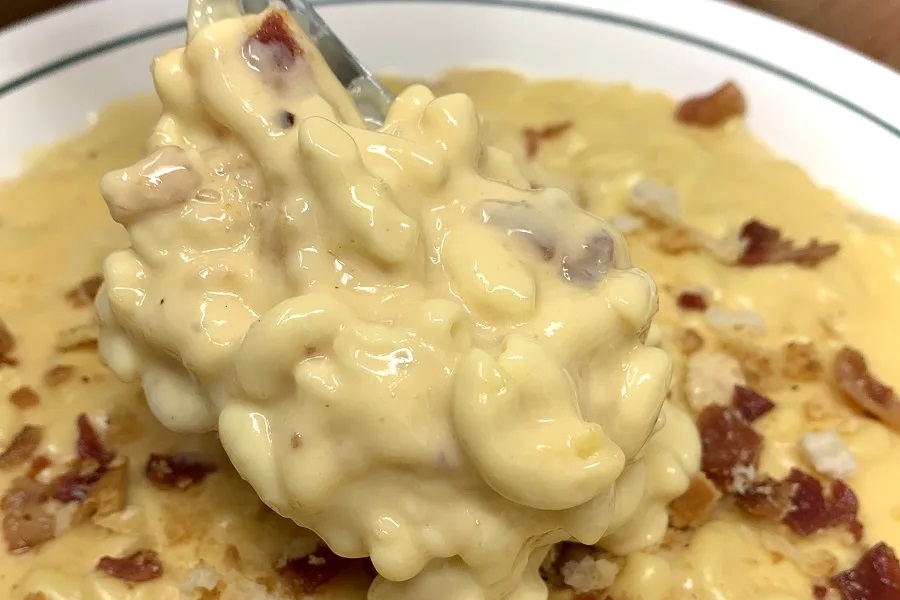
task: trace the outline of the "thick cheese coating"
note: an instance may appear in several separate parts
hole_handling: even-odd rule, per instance
[[[642,344],[657,304],[654,283],[631,265],[622,236],[580,209],[561,189],[532,188],[509,155],[483,144],[473,102],[462,94],[438,98],[416,85],[399,95],[381,131],[369,131],[313,46],[275,13],[222,20],[199,27],[186,47],[159,57],[152,70],[164,111],[142,162],[105,176],[102,189],[113,217],[127,228],[133,247],[108,256],[98,303],[102,326],[100,354],[121,379],[140,380],[151,410],[164,425],[177,432],[216,431],[232,463],[270,508],[319,534],[339,555],[370,558],[379,574],[369,598],[541,598],[548,594],[537,570],[550,545],[569,538],[624,554],[658,542],[667,527],[666,503],[682,493],[699,464],[699,443],[692,421],[673,404],[661,412],[671,370],[665,352]]]

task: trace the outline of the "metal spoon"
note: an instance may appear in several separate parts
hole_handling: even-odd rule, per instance
[[[283,0],[290,12],[322,54],[326,62],[341,83],[349,92],[369,127],[377,128],[383,125],[385,117],[394,97],[354,55],[334,33],[308,0]],[[270,0],[238,0],[244,13],[259,13],[270,7]]]

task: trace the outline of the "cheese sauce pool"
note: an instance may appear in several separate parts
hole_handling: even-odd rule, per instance
[[[17,338],[20,367],[0,370],[4,396],[23,385],[35,387],[41,398],[37,406],[22,410],[5,401],[0,408],[0,440],[4,446],[26,422],[47,427],[42,452],[60,463],[72,456],[77,414],[109,415],[105,434],[130,461],[129,512],[111,520],[79,524],[37,550],[17,556],[0,554],[0,596],[20,599],[41,591],[50,599],[177,598],[189,571],[201,560],[230,579],[222,598],[251,597],[267,587],[252,580],[271,576],[271,566],[285,555],[300,555],[315,548],[315,539],[262,507],[251,488],[232,470],[213,435],[174,434],[155,424],[136,385],[118,383],[89,349],[62,353],[54,349],[59,333],[90,319],[90,309],[72,307],[63,294],[84,278],[98,273],[103,255],[128,244],[122,229],[110,221],[95,186],[102,173],[138,159],[160,107],[151,99],[111,106],[88,133],[44,153],[18,181],[4,184],[0,206],[0,272],[6,291],[0,298],[0,315]],[[798,340],[812,341],[824,356],[843,342],[862,348],[874,370],[890,385],[900,385],[890,368],[897,358],[890,325],[900,294],[897,270],[900,235],[893,225],[864,215],[812,184],[799,169],[775,158],[735,123],[716,131],[696,131],[673,122],[671,100],[659,95],[572,81],[530,82],[507,72],[456,71],[432,86],[437,95],[458,90],[472,97],[484,121],[484,140],[524,160],[522,129],[572,120],[564,135],[540,143],[534,177],[568,189],[589,211],[608,219],[623,213],[633,183],[646,178],[677,191],[684,221],[719,237],[753,216],[778,227],[797,240],[812,237],[840,242],[839,256],[810,271],[782,265],[747,269],[728,267],[704,254],[671,255],[658,251],[641,230],[628,235],[633,263],[653,275],[660,289],[660,311],[655,321],[669,337],[688,326],[709,337],[717,335],[701,314],[679,311],[674,300],[679,289],[705,286],[715,307],[753,312],[763,318],[764,330],[752,334],[754,343],[767,348]],[[817,566],[804,557],[815,556],[823,565],[850,566],[859,553],[838,534],[827,532],[796,540],[777,527],[749,521],[723,508],[683,546],[676,534],[618,561],[618,576],[610,591],[613,598],[657,599],[691,597],[706,599],[807,598]],[[806,430],[837,428],[860,466],[849,482],[858,495],[868,540],[900,545],[900,499],[890,492],[890,470],[900,459],[900,437],[852,410],[821,381],[795,384],[770,392],[778,407],[757,424],[767,441],[762,469],[778,477],[794,464],[804,464],[796,442]],[[218,471],[197,487],[183,492],[157,490],[143,478],[143,465],[149,452],[198,451],[218,465]],[[121,555],[148,545],[158,550],[167,568],[164,578],[132,586],[92,571],[100,555]],[[365,569],[353,568],[319,594],[336,598],[363,597],[367,582]],[[54,388],[43,382],[45,371],[57,363],[73,365],[77,376]],[[673,343],[666,343],[676,362],[676,384],[683,361]],[[1,472],[0,481],[7,488],[16,473]]]

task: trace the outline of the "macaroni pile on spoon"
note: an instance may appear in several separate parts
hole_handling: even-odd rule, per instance
[[[699,466],[700,445],[694,425],[684,411],[664,401],[671,367],[664,351],[644,344],[657,301],[654,282],[631,265],[622,237],[558,189],[533,189],[510,156],[481,142],[478,116],[470,99],[459,94],[436,98],[424,87],[412,86],[398,97],[380,131],[370,131],[316,49],[282,12],[225,17],[194,9],[189,44],[158,58],[152,71],[164,110],[142,162],[106,176],[101,187],[112,217],[127,228],[133,247],[108,256],[98,303],[102,325],[100,354],[122,380],[140,379],[153,415],[179,433],[216,430],[232,463],[270,508],[317,533],[340,556],[370,557],[378,573],[369,594],[370,599],[544,599],[548,592],[537,571],[551,545],[569,539],[623,554],[653,544],[667,530],[667,503],[682,494]]]

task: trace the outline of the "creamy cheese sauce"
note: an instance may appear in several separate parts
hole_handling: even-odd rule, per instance
[[[539,600],[548,594],[537,570],[551,545],[570,538],[624,552],[657,542],[666,531],[668,502],[682,493],[699,467],[699,439],[682,409],[664,405],[671,364],[663,350],[642,344],[658,299],[649,276],[632,268],[620,234],[581,209],[559,188],[532,189],[508,154],[482,144],[475,105],[461,93],[437,97],[421,85],[400,93],[379,132],[363,128],[361,117],[314,47],[274,11],[268,15],[216,21],[197,29],[186,47],[158,58],[153,75],[165,110],[150,141],[150,155],[132,167],[105,175],[101,187],[113,217],[127,228],[133,247],[108,256],[97,304],[101,320],[100,356],[125,380],[140,379],[151,410],[164,425],[182,433],[215,430],[239,473],[275,511],[316,532],[338,555],[370,558],[378,574],[368,595],[375,599],[458,598]]]
[[[0,298],[0,315],[18,339],[20,367],[0,369],[0,389],[5,395],[22,385],[32,385],[42,397],[38,406],[22,409],[0,402],[0,443],[4,446],[25,422],[47,427],[42,452],[61,464],[73,454],[76,415],[85,412],[97,418],[110,443],[130,459],[129,508],[116,517],[79,524],[38,549],[19,556],[0,554],[0,597],[18,600],[40,591],[53,600],[176,599],[188,573],[200,559],[225,575],[221,598],[280,598],[271,567],[283,556],[302,556],[316,545],[312,536],[266,509],[230,464],[214,434],[172,433],[158,424],[136,384],[121,384],[103,368],[92,350],[61,353],[54,349],[58,334],[91,318],[90,308],[73,309],[62,296],[83,278],[99,273],[102,257],[129,242],[123,229],[111,222],[95,185],[104,172],[141,159],[160,107],[143,99],[109,108],[89,133],[43,154],[20,180],[3,185],[0,211],[0,278],[6,291]],[[864,351],[874,371],[890,384],[899,387],[891,325],[900,293],[897,269],[900,234],[893,225],[862,215],[811,183],[797,168],[775,158],[736,123],[716,132],[696,131],[674,123],[672,101],[660,95],[580,82],[529,82],[509,72],[452,72],[433,86],[435,93],[462,92],[470,96],[484,120],[482,139],[524,161],[521,129],[573,120],[565,134],[541,144],[533,178],[567,188],[588,210],[607,219],[622,214],[634,182],[648,179],[677,190],[684,221],[719,236],[756,216],[800,240],[812,237],[841,242],[840,255],[811,271],[783,265],[737,270],[701,253],[674,256],[656,250],[649,232],[639,230],[627,236],[633,262],[653,276],[661,290],[658,323],[675,362],[677,403],[684,362],[674,341],[679,330],[690,326],[710,341],[717,337],[702,314],[680,311],[673,300],[680,289],[706,286],[716,307],[752,311],[763,318],[765,329],[749,337],[755,346],[778,349],[785,341],[812,341],[826,364],[837,345],[848,342]],[[843,536],[828,532],[799,540],[780,527],[748,520],[722,506],[712,519],[690,535],[672,532],[658,546],[652,535],[624,527],[606,540],[621,570],[610,592],[615,600],[685,598],[738,600],[808,598],[812,580],[848,565],[860,554]],[[824,382],[790,382],[768,391],[778,407],[757,424],[767,440],[763,469],[780,476],[793,464],[804,464],[796,440],[806,431],[835,429],[848,444],[860,469],[848,480],[860,498],[867,543],[881,539],[900,547],[900,499],[890,488],[892,471],[900,457],[900,436],[852,410]],[[217,463],[219,470],[194,489],[161,491],[146,482],[142,469],[149,452],[198,451]],[[159,550],[167,575],[155,581],[131,586],[92,570],[100,555],[122,555],[145,546]],[[369,581],[363,573],[342,577],[319,592],[326,598],[363,598]],[[43,385],[43,374],[54,364],[73,364],[76,376],[56,388]],[[197,430],[206,413],[197,410],[172,426]],[[243,473],[271,504],[279,504],[243,464]],[[384,356],[393,339],[381,334],[381,349],[351,355]],[[689,423],[681,423],[686,432],[668,441],[674,450],[691,436]],[[659,452],[660,468],[672,471],[679,462]],[[662,507],[684,487],[658,491]],[[650,478],[648,495],[665,486],[663,478]],[[4,490],[19,471],[0,473]],[[558,270],[540,272],[538,282],[552,281]],[[157,416],[176,413],[176,407],[156,406]],[[367,303],[355,309],[377,315],[377,306]],[[522,501],[549,503],[554,497],[528,497]],[[399,368],[378,359],[369,368]],[[518,253],[525,245],[511,238],[509,247]],[[415,302],[407,301],[390,310],[407,311]],[[224,321],[211,301],[213,321]],[[274,418],[290,421],[290,412],[278,412]],[[341,300],[354,304],[356,295],[347,293]]]

